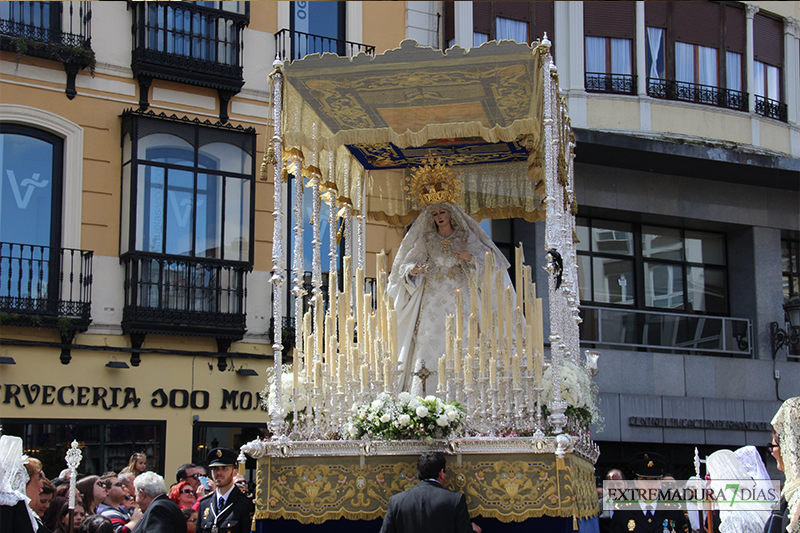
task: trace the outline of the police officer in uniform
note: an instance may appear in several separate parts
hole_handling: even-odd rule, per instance
[[[245,495],[234,483],[234,478],[236,474],[237,455],[233,450],[222,448],[215,448],[208,453],[207,462],[216,485],[216,490],[200,500],[198,512],[198,531],[205,533],[249,533],[251,529],[251,522],[255,509],[254,502]]]
[[[688,516],[674,504],[664,502],[640,500],[618,506],[614,511],[609,527],[610,533],[691,533]],[[636,480],[637,489],[649,491],[657,498],[658,491],[661,487],[661,480],[667,465],[664,457],[656,453],[649,452],[638,454],[636,459],[630,466]]]

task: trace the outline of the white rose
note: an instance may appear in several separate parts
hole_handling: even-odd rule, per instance
[[[449,421],[453,421],[457,418],[458,414],[456,410],[451,408],[446,410],[445,414],[447,417]]]
[[[402,392],[398,395],[398,399],[401,404],[408,404],[411,399],[411,394],[405,391],[403,392]]]
[[[386,423],[390,421],[391,419],[391,417],[387,412],[380,417],[380,420],[382,423]]]
[[[375,399],[371,404],[372,409],[377,410],[381,409],[383,406],[383,401],[379,400],[381,399]]]
[[[441,427],[445,427],[449,424],[449,420],[447,416],[443,415],[438,417],[436,421],[437,425]]]
[[[421,405],[417,407],[415,411],[418,417],[422,418],[427,417],[429,413],[428,409],[425,406]]]
[[[433,437],[427,436],[423,438],[424,442],[428,444],[432,444],[434,441]]]
[[[411,419],[409,415],[405,414],[403,414],[399,416],[398,421],[399,424],[404,427],[409,425],[411,423]]]
[[[434,402],[435,403],[437,399],[436,397],[432,395],[428,395],[425,399],[425,401],[432,402]]]

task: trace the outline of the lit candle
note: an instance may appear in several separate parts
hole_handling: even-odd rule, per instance
[[[493,356],[489,361],[490,379],[490,387],[494,389],[497,387],[497,365],[496,360]]]
[[[444,392],[446,388],[446,384],[445,377],[446,371],[445,358],[440,356],[438,363],[439,368],[438,385],[438,389],[440,392]]]

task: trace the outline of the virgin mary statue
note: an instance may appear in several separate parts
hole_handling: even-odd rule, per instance
[[[402,371],[402,389],[418,396],[423,394],[423,382],[416,374],[424,362],[428,370],[437,371],[439,358],[445,353],[446,316],[451,314],[456,316],[455,303],[456,290],[461,290],[465,307],[469,309],[470,283],[475,283],[484,276],[485,252],[494,253],[496,269],[505,271],[506,285],[511,283],[506,271],[510,263],[478,223],[454,203],[445,201],[426,205],[402,241],[394,261],[389,277],[387,290],[398,312],[398,342],[400,367]],[[434,391],[428,385],[427,394]],[[462,331],[468,331],[466,322]],[[468,313],[464,313],[465,322]]]

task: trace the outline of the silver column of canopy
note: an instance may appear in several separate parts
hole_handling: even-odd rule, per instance
[[[273,251],[272,255],[273,269],[271,280],[273,287],[273,337],[274,369],[276,390],[281,391],[283,348],[281,340],[281,304],[284,266],[282,186],[283,155],[281,131],[281,120],[283,75],[281,71],[281,63],[277,58],[273,64],[274,70],[271,76],[273,84],[273,109],[274,131],[272,139],[276,156],[276,161],[274,165],[274,204],[272,213],[273,217]],[[271,411],[270,431],[274,435],[283,435],[285,412],[280,400],[280,394],[275,394],[274,399],[275,403]]]

